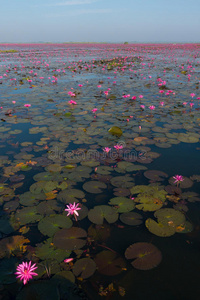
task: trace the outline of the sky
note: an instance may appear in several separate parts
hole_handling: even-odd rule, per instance
[[[0,42],[11,43],[52,42],[109,42],[113,43],[134,42],[140,43],[169,42],[175,43],[190,42],[200,42],[200,0],[169,0],[165,1],[161,0],[30,0],[0,0]]]

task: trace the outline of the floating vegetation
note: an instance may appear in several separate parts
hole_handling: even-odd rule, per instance
[[[199,258],[198,254],[200,201],[199,190],[200,175],[198,162],[199,158],[200,142],[199,44],[157,45],[126,44],[122,45],[110,44],[70,44],[16,45],[11,50],[2,45],[0,52],[0,139],[0,165],[1,169],[0,192],[1,215],[0,220],[0,271],[1,289],[4,298],[29,299],[29,294],[36,298],[61,299],[78,297],[75,291],[79,285],[89,297],[124,298],[130,299],[143,297],[136,290],[149,283],[151,289],[159,276],[158,295],[166,289],[166,275],[168,279],[169,293],[168,298],[185,298],[183,287],[192,279],[198,287]],[[26,266],[26,262],[37,265],[37,275],[31,275],[31,269],[19,269],[23,276],[29,271],[28,281],[22,289],[18,287],[23,282],[16,278],[16,266]]]

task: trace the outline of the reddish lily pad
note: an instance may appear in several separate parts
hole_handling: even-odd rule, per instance
[[[93,259],[89,258],[83,258],[79,260],[74,264],[74,265],[72,270],[74,275],[77,276],[82,277],[80,278],[84,279],[88,278],[93,275],[96,270],[96,264]]]
[[[136,269],[143,270],[149,270],[154,268],[158,266],[160,263],[162,259],[162,255],[159,249],[151,243],[140,242],[138,243],[133,244],[126,249],[125,253],[125,257],[128,259],[136,259],[131,263]]]
[[[162,181],[169,176],[165,173],[161,171],[157,170],[147,170],[149,171],[145,171],[144,174],[145,177],[153,181]]]
[[[120,274],[126,266],[126,263],[123,258],[122,258],[116,253],[109,251],[105,250],[97,254],[94,260],[97,266],[98,273],[109,276],[114,276]]]
[[[81,248],[86,244],[86,240],[81,238],[86,238],[87,236],[87,232],[84,230],[80,228],[76,227],[72,227],[68,229],[61,229],[57,231],[53,239],[53,242],[56,247],[60,249],[67,250],[76,250]]]

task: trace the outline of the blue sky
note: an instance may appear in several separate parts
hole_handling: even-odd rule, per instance
[[[53,0],[0,0],[0,42],[36,42],[40,41],[51,42],[122,42],[126,41],[131,42],[200,42],[200,19],[199,15],[200,9],[200,0],[169,0],[165,1],[159,0]]]

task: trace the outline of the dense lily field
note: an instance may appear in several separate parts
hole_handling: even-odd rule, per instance
[[[149,299],[198,299],[200,260],[200,108],[200,44],[136,44],[132,45],[110,44],[67,44],[0,44],[0,163],[1,169],[0,192],[0,299],[41,299],[45,300],[116,299],[138,300]]]

